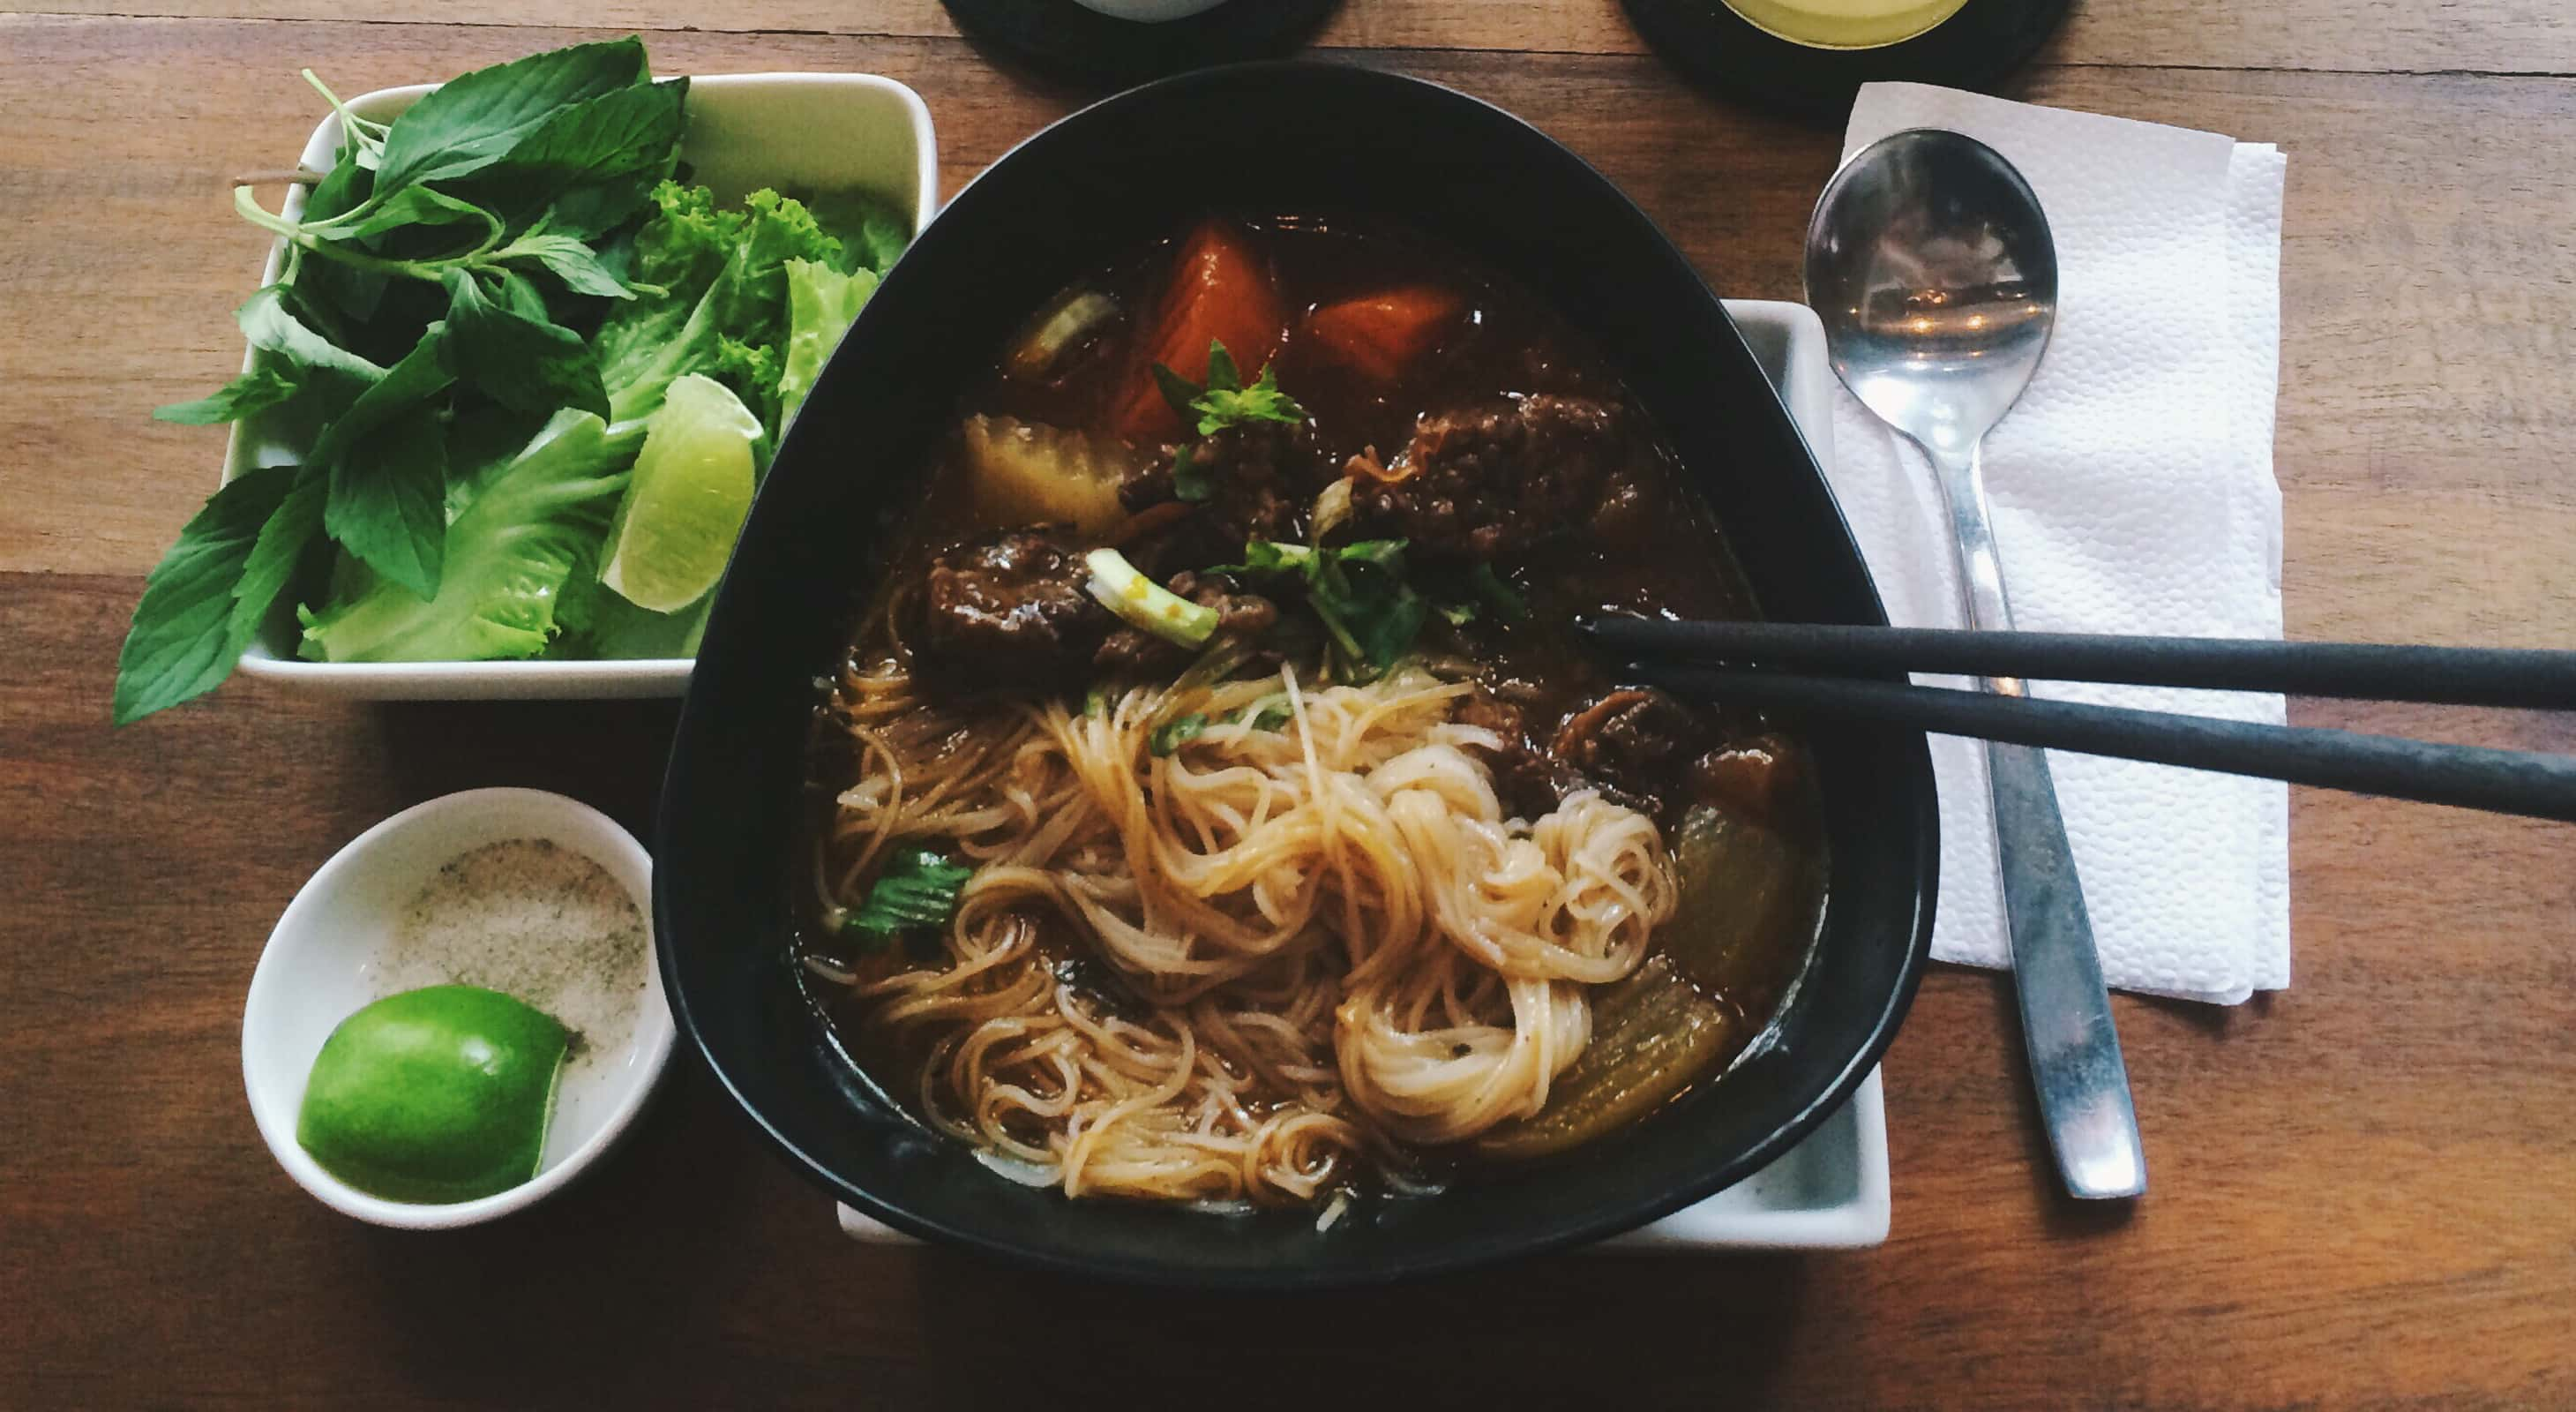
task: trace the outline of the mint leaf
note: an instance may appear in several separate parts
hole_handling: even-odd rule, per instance
[[[204,399],[158,407],[153,415],[158,420],[186,425],[208,425],[234,421],[271,406],[281,404],[301,390],[302,383],[271,366],[256,365]]]
[[[441,350],[442,361],[455,375],[507,407],[535,413],[566,406],[605,416],[610,409],[596,356],[580,336],[552,322],[521,312],[527,296],[512,295],[513,309],[495,305],[484,296],[475,275],[452,269],[444,279],[450,298]]]
[[[559,109],[648,82],[651,74],[641,39],[628,39],[579,45],[535,55],[462,75],[424,96],[390,124],[378,162],[374,190],[386,195],[416,183],[456,178],[484,170],[500,160]]]
[[[150,574],[121,651],[112,701],[112,720],[120,726],[209,691],[230,673],[249,637],[236,631],[236,594],[262,531],[303,474],[296,466],[253,469],[220,488],[182,530],[177,541]]]

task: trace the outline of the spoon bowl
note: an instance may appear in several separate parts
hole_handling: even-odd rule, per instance
[[[1894,134],[1860,153],[1837,174],[1821,198],[1808,236],[1808,296],[1827,328],[1830,357],[1838,375],[1873,413],[1928,447],[1963,450],[2000,420],[2035,374],[2050,336],[2059,291],[2054,243],[2037,198],[2022,176],[1992,148],[1956,132],[1918,128]]]

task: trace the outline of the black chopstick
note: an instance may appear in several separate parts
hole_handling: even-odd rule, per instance
[[[1622,657],[1687,659],[1698,663],[1808,668],[1831,674],[1894,671],[2255,691],[2379,700],[2576,710],[2576,652],[2346,643],[1953,630],[1600,617],[1583,624],[1599,644]]]
[[[1894,724],[1915,729],[2194,768],[2495,812],[2576,822],[2576,758],[2541,753],[2442,744],[2319,728],[2298,728],[1859,679],[1799,676],[1771,671],[1677,665],[1669,661],[1638,661],[1629,668],[1641,678],[1698,697]]]

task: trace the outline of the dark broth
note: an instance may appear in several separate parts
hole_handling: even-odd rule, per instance
[[[1638,428],[1649,423],[1592,344],[1534,296],[1463,261],[1458,252],[1383,222],[1302,216],[1243,219],[1272,267],[1292,331],[1272,368],[1336,456],[1404,448],[1420,415],[1541,393],[1616,403]],[[1822,848],[1813,783],[1802,747],[1751,712],[1699,709],[1720,741],[1747,743],[1772,759],[1774,784],[1760,798],[1726,801],[1711,871],[1724,873],[1726,897],[1746,899],[1717,927],[1678,916],[1666,931],[1692,931],[1691,953],[1661,956],[1636,976],[1598,991],[1604,1045],[1563,1076],[1564,1090],[1538,1118],[1504,1127],[1466,1151],[1423,1154],[1429,1172],[1485,1156],[1526,1160],[1582,1144],[1720,1073],[1758,1037],[1792,987],[1811,946],[1822,904]],[[1488,613],[1463,625],[1431,620],[1421,651],[1463,665],[1522,710],[1529,740],[1542,749],[1567,717],[1626,682],[1572,630],[1577,615],[1605,612],[1707,618],[1754,617],[1754,600],[1718,526],[1658,435],[1635,435],[1604,510],[1574,533],[1510,557],[1509,576],[1531,611],[1518,623]],[[1175,242],[1162,241],[1080,283],[1113,298],[1120,310],[1037,379],[1013,375],[999,352],[991,372],[961,398],[958,410],[1104,436],[1131,369],[1137,318],[1171,271]],[[1403,285],[1438,287],[1462,297],[1467,311],[1432,355],[1391,386],[1348,371],[1294,334],[1303,313],[1346,297]],[[938,470],[891,563],[890,584],[918,574],[940,547],[997,525],[978,520],[954,454]],[[1063,975],[1117,1008],[1140,1006],[1069,925],[1048,921],[1042,939]],[[844,1014],[836,1029],[886,1093],[914,1104],[924,1055],[873,1042]],[[1680,1028],[1694,1031],[1688,1071],[1622,1087],[1617,1068]],[[818,732],[817,827],[850,774]],[[835,957],[841,948],[811,927],[814,955]]]

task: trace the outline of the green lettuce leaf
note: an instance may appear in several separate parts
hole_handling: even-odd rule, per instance
[[[302,656],[321,661],[456,661],[530,657],[540,653],[555,630],[557,605],[573,570],[594,554],[637,448],[633,436],[615,434],[593,413],[568,410],[557,413],[507,465],[478,479],[481,487],[447,530],[445,564],[434,595],[425,596],[381,577],[360,596],[318,613],[305,612]]]
[[[638,235],[630,285],[656,285],[666,291],[617,305],[595,340],[615,422],[650,415],[673,380],[692,372],[717,376],[753,407],[774,404],[777,388],[744,385],[761,367],[750,349],[777,346],[789,331],[786,261],[801,259],[832,265],[846,258],[846,248],[800,203],[768,190],[752,192],[739,212],[717,211],[707,190],[666,183],[654,193],[659,212]],[[777,364],[770,362],[765,375],[777,377]]]
[[[845,274],[817,261],[794,259],[785,262],[789,314],[785,351],[778,377],[779,430],[794,417],[830,355],[880,281],[876,273],[864,269]]]

